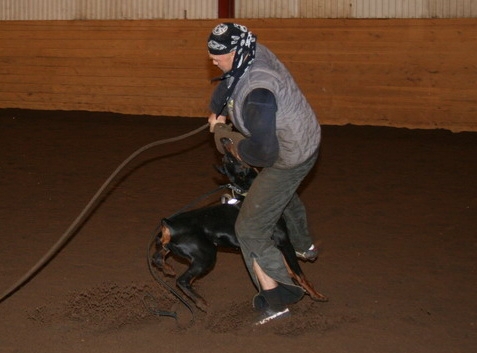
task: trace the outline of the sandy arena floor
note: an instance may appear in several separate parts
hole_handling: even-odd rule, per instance
[[[321,244],[321,257],[316,263],[303,263],[303,268],[317,289],[330,297],[329,303],[314,303],[307,297],[291,308],[293,317],[259,328],[252,328],[251,299],[255,292],[239,254],[220,252],[216,268],[206,277],[196,282],[196,287],[210,303],[209,313],[197,312],[195,324],[189,325],[190,313],[153,279],[146,265],[147,246],[160,218],[170,215],[199,196],[213,189],[223,180],[212,166],[219,161],[208,132],[204,131],[186,140],[156,147],[140,155],[116,179],[92,214],[80,227],[71,241],[28,283],[0,304],[0,353],[124,352],[225,352],[430,353],[469,353],[477,348],[477,133],[451,133],[446,131],[347,126],[324,126],[321,157],[318,165],[301,189],[302,198],[308,207],[310,227],[316,240]],[[2,201],[0,205],[0,292],[5,291],[39,260],[66,230],[113,171],[134,151],[151,142],[180,135],[205,124],[205,119],[139,117],[79,112],[47,112],[0,110],[0,192]],[[144,302],[159,309],[177,311],[179,319],[155,316],[145,308]],[[185,265],[171,260],[178,272]],[[216,202],[220,196],[216,193],[208,202]]]

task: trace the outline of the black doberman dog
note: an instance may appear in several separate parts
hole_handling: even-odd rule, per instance
[[[216,262],[217,251],[219,247],[238,250],[240,245],[236,237],[234,227],[239,211],[241,199],[250,186],[257,173],[255,169],[244,165],[229,152],[230,140],[224,138],[222,142],[225,152],[222,162],[222,166],[216,168],[228,177],[231,183],[229,185],[234,194],[233,203],[229,199],[222,200],[221,204],[201,208],[177,214],[168,218],[162,219],[159,233],[156,238],[156,251],[153,257],[153,263],[167,275],[175,277],[175,272],[171,266],[166,263],[166,257],[170,253],[188,261],[190,265],[186,271],[176,279],[176,284],[195,304],[200,310],[207,311],[207,302],[193,289],[192,284],[194,280],[205,275],[212,269]],[[291,278],[307,292],[314,301],[328,301],[327,297],[317,292],[306,278],[298,262],[293,245],[288,238],[285,221],[281,218],[273,235],[274,244],[283,254]]]

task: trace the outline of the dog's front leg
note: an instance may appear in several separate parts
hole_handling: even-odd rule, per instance
[[[317,291],[315,289],[311,283],[305,276],[302,272],[300,276],[292,271],[290,271],[290,274],[299,285],[309,294],[311,299],[315,301],[322,302],[326,302],[329,300],[328,297]]]
[[[284,256],[284,261],[290,277],[294,279],[296,283],[300,285],[310,296],[314,301],[322,302],[326,302],[329,300],[328,297],[315,290],[314,286],[307,279],[299,266],[298,261],[292,261],[288,260]],[[290,266],[290,261],[292,264],[296,262],[296,265],[294,266],[295,270],[292,270]]]
[[[305,276],[298,262],[295,252],[295,250],[289,240],[285,230],[284,222],[279,224],[275,231],[274,236],[275,245],[282,253],[287,270],[291,278],[307,292],[314,301],[325,302],[329,299],[324,295],[315,290],[315,289]]]

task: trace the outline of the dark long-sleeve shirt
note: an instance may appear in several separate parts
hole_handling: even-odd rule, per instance
[[[279,147],[276,131],[276,117],[277,105],[275,97],[271,91],[262,88],[258,88],[251,91],[245,99],[243,109],[243,115],[244,125],[250,133],[250,137],[247,137],[238,144],[238,152],[241,158],[248,164],[259,167],[269,167],[278,159]],[[227,116],[227,109],[222,110],[224,103],[224,94],[227,88],[226,81],[221,81],[214,91],[209,106],[212,112],[216,112],[221,111],[221,115]]]
[[[259,167],[269,167],[277,160],[279,151],[278,139],[276,133],[276,116],[277,106],[275,97],[271,91],[259,88],[251,91],[245,99],[243,109],[243,115],[244,125],[250,133],[251,136],[241,141],[238,146],[238,152],[241,158],[248,164]]]

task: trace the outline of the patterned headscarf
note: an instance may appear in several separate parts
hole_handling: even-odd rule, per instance
[[[235,51],[234,59],[231,70],[223,75],[213,80],[213,81],[229,79],[227,89],[224,94],[220,111],[214,112],[219,116],[225,107],[235,87],[240,79],[252,63],[255,57],[256,43],[257,37],[244,26],[239,24],[231,23],[221,23],[214,28],[208,39],[208,49],[210,54],[217,55],[222,55]]]

